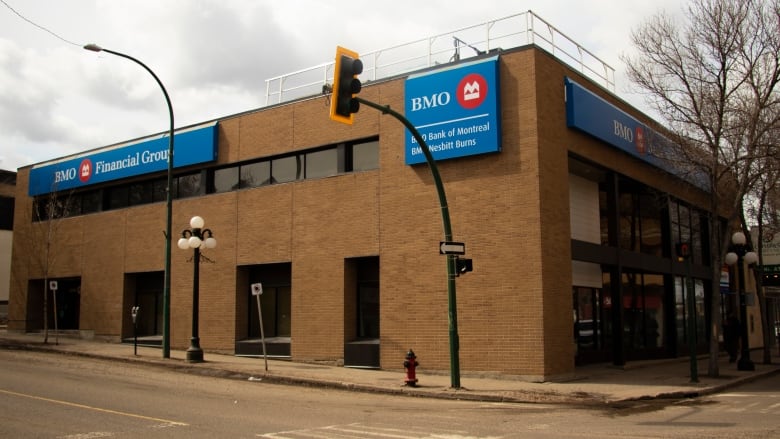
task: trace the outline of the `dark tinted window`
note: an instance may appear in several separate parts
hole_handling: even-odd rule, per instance
[[[198,173],[177,177],[177,192],[176,194],[177,198],[185,198],[199,195],[201,192],[201,182],[202,178],[200,173]]]
[[[302,178],[303,170],[302,161],[300,156],[290,156],[273,160],[271,168],[272,176],[272,182],[277,183],[283,183],[298,180]]]
[[[216,170],[214,171],[213,192],[219,193],[220,192],[226,192],[234,190],[239,187],[239,167],[231,167]]]
[[[240,187],[242,188],[255,187],[269,184],[271,180],[270,169],[270,162],[268,161],[258,162],[240,166]]]
[[[379,140],[369,142],[356,144],[352,145],[352,171],[363,171],[367,170],[378,169],[379,165]]]
[[[8,197],[0,197],[0,229],[5,230],[12,230],[13,226],[14,206],[14,198]]]
[[[324,150],[312,152],[306,154],[306,178],[315,178],[331,176],[339,174],[339,156],[337,147]]]

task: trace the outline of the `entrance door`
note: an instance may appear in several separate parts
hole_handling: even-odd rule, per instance
[[[241,287],[237,288],[237,315],[238,319],[236,327],[238,336],[235,345],[235,354],[243,356],[259,356],[263,354],[262,347],[262,335],[265,335],[266,354],[272,356],[289,357],[291,353],[292,307],[291,292],[291,263],[276,263],[243,267],[239,268],[239,275]],[[249,286],[255,283],[262,284],[263,294],[259,296],[252,296]],[[263,333],[260,329],[260,317],[258,313],[258,297],[260,302],[260,309],[262,313]]]

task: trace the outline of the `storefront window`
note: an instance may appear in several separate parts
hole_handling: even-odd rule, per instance
[[[624,344],[631,351],[635,351],[647,349],[655,349],[664,345],[663,331],[664,327],[664,298],[663,276],[659,275],[628,272],[623,274],[623,286],[622,284],[624,315]]]

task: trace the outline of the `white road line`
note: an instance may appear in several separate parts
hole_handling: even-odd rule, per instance
[[[118,411],[96,407],[65,401],[26,394],[10,391],[0,389],[0,393],[26,398],[73,407],[99,412],[122,416],[153,421],[158,422],[162,422],[169,425],[182,426],[187,426],[188,424],[180,422],[159,418]]]

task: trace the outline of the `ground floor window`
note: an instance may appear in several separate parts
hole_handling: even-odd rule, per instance
[[[693,319],[696,330],[696,344],[699,346],[706,344],[707,339],[706,334],[706,315],[704,285],[701,280],[694,280],[693,285],[693,296],[695,312],[692,314],[689,308],[689,297],[688,290],[690,284],[685,277],[674,277],[675,299],[675,308],[677,344],[681,351],[690,351],[689,340],[688,342],[690,320]]]
[[[263,323],[263,330],[265,337],[291,337],[291,288],[289,285],[281,286],[268,286],[264,285],[260,302],[261,306]],[[259,322],[259,316],[256,305],[257,304],[253,303],[254,307],[250,306],[249,309],[255,312],[250,312],[249,333],[249,338],[259,338],[261,334]],[[250,300],[254,302],[256,298],[250,296]]]
[[[44,315],[46,319],[46,327],[50,329],[69,330],[79,329],[80,314],[81,278],[69,278],[65,279],[48,279],[46,283],[42,280],[30,280],[28,285],[27,308],[27,330],[40,330],[44,328]],[[56,289],[50,288],[56,284]]]
[[[240,288],[238,293],[242,299],[242,311],[246,324],[246,335],[240,338],[260,339],[263,334],[266,338],[291,338],[292,324],[291,263],[275,263],[246,267],[240,270],[248,275],[246,289]],[[256,283],[261,283],[263,293],[259,298],[260,305],[258,310],[258,297],[249,293],[249,286]],[[261,335],[260,324],[260,310],[262,314],[263,333]]]
[[[622,275],[623,333],[623,340],[628,352],[634,352],[646,349],[656,349],[665,345],[664,328],[665,309],[664,304],[664,283],[662,275],[643,273],[629,272]]]
[[[604,343],[604,329],[603,308],[601,300],[601,290],[597,288],[576,287],[573,289],[575,309],[574,310],[574,339],[577,346],[577,352],[592,351],[599,351],[603,349]]]

